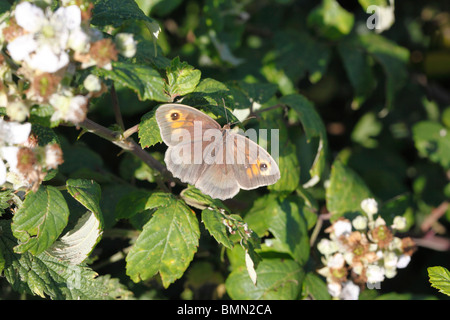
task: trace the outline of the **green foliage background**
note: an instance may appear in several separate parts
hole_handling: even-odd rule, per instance
[[[245,127],[280,129],[280,181],[275,185],[253,191],[243,191],[235,198],[224,203],[210,199],[194,189],[175,185],[168,194],[161,188],[168,180],[131,153],[121,153],[121,148],[93,134],[80,135],[80,129],[53,125],[42,107],[32,114],[35,130],[61,143],[65,161],[56,174],[34,194],[28,195],[13,216],[6,204],[14,196],[7,192],[0,192],[0,272],[0,299],[43,297],[57,299],[96,298],[187,299],[329,299],[325,281],[314,271],[321,266],[320,255],[310,241],[319,213],[330,212],[333,218],[360,212],[360,201],[368,197],[376,197],[387,221],[394,215],[404,215],[409,223],[407,235],[419,240],[419,247],[409,266],[392,279],[383,282],[380,290],[364,290],[360,299],[398,299],[447,298],[430,285],[427,268],[435,266],[448,267],[450,243],[448,199],[450,195],[450,36],[449,5],[442,1],[396,1],[395,22],[390,29],[380,34],[368,29],[366,7],[371,4],[387,5],[387,1],[283,0],[218,0],[112,1],[96,0],[92,23],[106,31],[113,25],[116,32],[132,32],[139,43],[135,58],[114,62],[112,71],[99,69],[94,72],[116,88],[125,129],[139,124],[139,132],[131,137],[161,163],[166,148],[161,142],[154,115],[156,105],[183,98],[183,103],[200,108],[224,124],[223,100],[230,110],[242,110],[257,106],[256,118],[244,123]],[[47,252],[66,226],[73,226],[87,209],[98,218],[103,234],[86,262],[74,265],[60,262]],[[108,93],[91,101],[88,119],[117,131],[110,93]],[[437,283],[432,284],[441,290],[448,290],[448,270],[430,268]],[[244,248],[249,252],[258,274],[257,287],[252,283],[245,264]],[[445,211],[429,227],[426,223],[437,207]],[[156,43],[149,32],[158,22],[162,30]],[[223,222],[224,211],[235,231],[231,236]],[[251,237],[243,232],[244,222],[254,232]],[[74,274],[78,277],[76,286],[70,285]],[[44,222],[30,219],[43,215]]]

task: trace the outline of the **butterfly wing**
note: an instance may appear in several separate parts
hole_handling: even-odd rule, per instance
[[[225,160],[226,153],[224,140],[212,143],[211,143],[210,147],[205,153],[205,158],[206,160],[214,147],[215,159],[218,160],[211,164],[204,163],[204,167],[198,180],[196,181],[195,186],[205,194],[209,195],[213,198],[217,198],[223,200],[231,198],[237,194],[240,189],[235,177],[233,166],[232,164],[228,164]]]
[[[228,154],[228,158],[235,159],[235,163],[232,167],[236,179],[241,189],[249,190],[273,184],[280,178],[280,172],[276,162],[266,150],[253,141],[242,135],[233,133],[228,133],[226,141],[226,147]]]
[[[164,104],[157,109],[155,113],[156,120],[160,129],[161,136],[165,144],[172,146],[179,144],[181,142],[173,138],[182,130],[187,130],[190,135],[191,141],[201,141],[203,136],[203,132],[208,129],[221,129],[221,126],[217,122],[207,115],[200,111],[190,106],[179,104]],[[195,130],[195,122],[201,122],[201,130]]]
[[[165,144],[169,146],[165,154],[164,160],[168,170],[172,173],[174,177],[178,178],[183,182],[195,185],[197,181],[206,167],[201,156],[203,151],[207,151],[213,147],[213,142],[207,140],[203,141],[203,135],[205,130],[212,129],[220,130],[220,125],[214,120],[205,114],[198,110],[189,106],[178,104],[166,104],[160,106],[156,111],[155,115],[160,131],[161,136]],[[201,126],[197,125],[201,122]]]

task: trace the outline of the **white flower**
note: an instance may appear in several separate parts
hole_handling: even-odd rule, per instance
[[[15,101],[8,104],[6,110],[7,114],[11,120],[21,122],[25,120],[29,114],[29,110],[27,106],[21,101]]]
[[[16,38],[7,45],[7,48],[13,60],[18,61],[22,61],[31,53],[37,48],[37,44],[34,40],[32,34],[26,34]]]
[[[84,53],[88,52],[90,45],[90,39],[89,35],[82,30],[82,28],[78,28],[73,30],[70,34],[67,45],[69,48],[77,52]]]
[[[367,218],[363,216],[360,215],[353,219],[352,223],[353,227],[357,230],[363,230],[367,228]]]
[[[60,147],[56,144],[52,144],[50,145],[46,145],[45,148],[45,163],[47,168],[55,169],[63,162],[62,159],[62,151]]]
[[[341,253],[337,253],[328,259],[327,265],[328,267],[338,269],[344,267],[345,263],[345,261],[344,257]]]
[[[394,278],[397,274],[397,268],[393,267],[394,268],[385,268],[385,274],[386,278],[390,279]]]
[[[31,68],[45,72],[53,73],[66,66],[69,62],[69,55],[63,51],[56,53],[52,50],[50,46],[45,45],[40,47],[36,50],[35,54],[28,59],[28,63]]]
[[[45,12],[40,8],[27,2],[23,2],[16,7],[15,16],[18,25],[22,27],[27,33],[14,39],[7,47],[12,57],[15,61],[24,61],[30,68],[52,73],[66,66],[69,62],[69,56],[66,50],[69,37],[71,31],[80,28],[81,18],[81,13],[80,8],[74,5],[67,7],[61,7],[53,13],[49,10]]]
[[[385,276],[385,269],[377,265],[369,265],[367,268],[366,272],[367,280],[368,283],[374,283],[381,282],[383,281]]]
[[[400,230],[405,229],[406,225],[406,218],[405,218],[401,216],[396,216],[393,221],[393,223],[392,228],[395,229]]]
[[[324,238],[320,240],[320,241],[317,245],[317,249],[324,255],[329,255],[337,251],[338,249],[338,248],[337,244],[333,241]]]
[[[360,291],[360,287],[352,282],[353,281],[346,281],[348,282],[344,283],[341,291],[339,295],[339,298],[343,300],[358,300],[359,295]]]
[[[55,20],[63,22],[66,28],[70,30],[72,30],[76,29],[80,26],[81,22],[81,11],[79,7],[75,5],[70,5],[72,6],[65,7],[61,7],[56,10],[52,18]]]
[[[338,238],[342,235],[351,233],[352,227],[350,221],[346,220],[337,220],[333,225],[333,231],[334,235]]]
[[[7,172],[6,171],[6,167],[3,161],[0,158],[0,186],[4,184],[6,181],[6,176]]]
[[[397,255],[393,252],[385,252],[384,255],[384,266],[386,269],[391,268],[396,268],[398,260],[398,259]]]
[[[56,121],[60,120],[69,121],[74,123],[78,123],[84,120],[86,115],[86,108],[88,100],[86,97],[80,95],[74,96],[68,90],[64,90],[62,93],[58,93],[54,94],[50,97],[49,101],[55,110],[51,118],[51,121]]]
[[[31,33],[37,32],[41,29],[44,22],[45,16],[43,10],[38,7],[27,2],[22,2],[16,6],[15,13],[15,19],[18,25],[25,29],[27,31]]]
[[[384,219],[380,217],[377,217],[376,221],[375,219],[374,228],[376,228],[377,227],[386,225],[386,223]]]
[[[28,138],[31,131],[31,123],[25,123],[23,124],[15,122],[9,122],[5,121],[0,117],[0,144],[4,143],[11,144],[21,144],[26,142]]]
[[[19,148],[14,146],[5,146],[7,147],[2,147],[0,150],[0,154],[3,159],[8,163],[10,173],[11,172],[15,172],[16,173],[20,171],[17,169],[18,159],[17,155],[19,151]]]
[[[371,198],[367,198],[369,199],[364,199],[361,203],[361,208],[369,217],[370,220],[372,216],[378,212],[378,204],[375,199]]]
[[[398,261],[396,267],[400,269],[406,268],[409,263],[411,260],[411,256],[407,255],[401,255],[398,257]]]
[[[92,74],[89,74],[85,79],[83,83],[83,84],[88,91],[91,92],[96,92],[101,90],[101,83],[100,79],[96,76]]]
[[[137,42],[133,39],[133,34],[127,33],[120,33],[116,35],[115,40],[117,47],[117,48],[122,55],[128,58],[130,58],[134,56],[136,52],[136,46]]]
[[[342,287],[340,283],[332,282],[331,282],[327,284],[327,287],[328,291],[332,297],[338,297],[340,294],[342,290]]]

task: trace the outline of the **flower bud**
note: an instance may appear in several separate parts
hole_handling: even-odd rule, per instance
[[[401,230],[406,228],[406,218],[405,218],[401,216],[396,216],[393,221],[392,228],[397,230]]]
[[[29,114],[29,110],[27,106],[21,101],[14,101],[16,102],[9,103],[6,108],[6,112],[8,116],[11,120],[19,122],[23,122],[28,116]]]
[[[96,76],[92,74],[89,74],[85,79],[83,83],[86,89],[90,92],[97,92],[101,90],[101,80]]]
[[[367,218],[363,216],[357,216],[352,222],[353,227],[357,230],[363,230],[367,228]]]
[[[118,50],[119,50],[120,54],[128,58],[130,58],[134,56],[136,52],[136,46],[137,42],[133,39],[133,34],[127,33],[120,33],[116,35],[115,40],[116,45]]]
[[[372,216],[378,212],[378,204],[375,199],[371,198],[370,198],[363,200],[361,203],[361,207],[363,211],[367,214],[368,214],[370,220],[372,217]]]

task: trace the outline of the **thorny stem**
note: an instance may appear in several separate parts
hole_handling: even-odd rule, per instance
[[[167,174],[167,170],[164,165],[163,165],[149,154],[142,149],[137,143],[132,140],[127,138],[123,139],[120,133],[111,130],[87,118],[82,122],[78,125],[85,130],[103,138],[110,141],[123,149],[134,154],[150,167],[157,170],[163,174]]]
[[[125,128],[119,105],[117,93],[113,84],[111,87],[111,92],[112,104],[115,116],[116,121],[122,130],[126,129]]]

